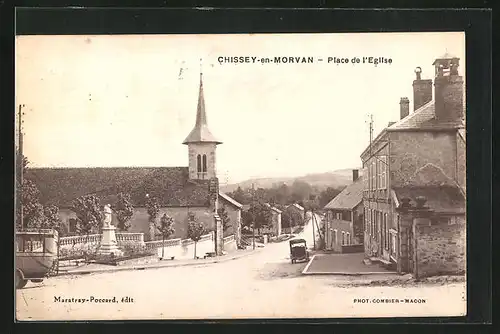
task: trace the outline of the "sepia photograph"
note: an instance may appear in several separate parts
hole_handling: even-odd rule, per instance
[[[17,321],[141,320],[450,317],[467,315],[466,246],[466,68],[464,32],[375,32],[367,33],[56,35],[18,35],[15,40],[16,165],[15,248],[15,312]]]

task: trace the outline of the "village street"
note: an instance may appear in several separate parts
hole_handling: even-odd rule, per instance
[[[215,264],[96,274],[81,276],[65,276],[49,278],[40,284],[29,283],[24,289],[17,290],[16,310],[18,320],[87,320],[217,318],[342,317],[391,315],[395,316],[443,314],[443,310],[456,314],[465,308],[465,287],[463,283],[429,286],[351,286],[361,278],[342,276],[307,276],[301,274],[307,263],[290,264],[288,242],[268,244],[267,246],[254,254],[238,259]],[[96,302],[57,302],[56,298],[90,299],[93,295],[94,299],[117,298],[116,303]],[[426,299],[426,303],[380,303],[379,299],[403,298]],[[311,223],[309,223],[301,235],[312,241]],[[362,303],[358,300],[367,298],[368,302]],[[129,302],[121,301],[125,297],[129,297]]]

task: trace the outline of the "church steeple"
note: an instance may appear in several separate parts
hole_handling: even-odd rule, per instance
[[[197,143],[208,143],[223,144],[219,141],[213,136],[208,127],[205,106],[203,87],[203,76],[201,72],[200,73],[199,93],[196,118],[196,122],[194,127],[182,144]]]
[[[183,143],[188,146],[189,164],[189,179],[205,180],[217,178],[216,165],[216,150],[217,144],[223,144],[214,137],[208,128],[203,89],[203,78],[201,70],[200,73],[199,93],[195,126],[186,138]]]

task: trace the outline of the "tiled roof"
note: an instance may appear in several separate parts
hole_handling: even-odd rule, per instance
[[[275,211],[277,213],[282,213],[282,211],[275,207],[270,205],[269,203],[265,203],[265,205],[273,211]]]
[[[350,210],[357,206],[362,200],[363,196],[363,190],[364,184],[363,186],[362,178],[360,178],[353,183],[349,185],[326,205],[324,209],[346,209]]]
[[[304,208],[298,204],[297,203],[293,203],[295,204],[289,205],[289,207],[292,206],[302,211],[304,211]]]
[[[463,121],[451,121],[437,120],[435,117],[435,104],[434,100],[432,100],[404,118],[393,124],[387,128],[388,131],[407,130],[447,130],[460,128],[464,127]]]
[[[147,195],[159,198],[161,206],[169,207],[176,206],[209,206],[209,197],[208,180],[189,180],[188,167],[129,167],[107,168],[99,167],[95,168],[30,168],[24,177],[34,181],[40,191],[42,204],[54,204],[61,207],[69,207],[74,199],[81,196],[91,194],[98,196],[103,204],[106,202],[113,203],[118,193],[123,192],[129,193],[134,205],[143,206]]]
[[[242,208],[242,204],[241,204],[226,194],[221,192],[219,192],[219,196],[223,199],[240,209]]]
[[[461,214],[465,213],[465,199],[462,193],[458,187],[450,186],[426,186],[422,187],[411,187],[393,188],[400,203],[402,198],[411,198],[413,205],[415,205],[417,197],[422,196],[428,200],[425,205],[429,207],[437,213],[457,214]]]

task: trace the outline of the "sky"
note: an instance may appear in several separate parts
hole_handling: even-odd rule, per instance
[[[16,36],[16,103],[24,105],[23,127],[24,151],[32,167],[63,167],[188,166],[187,148],[182,142],[194,126],[201,69],[208,122],[211,132],[223,143],[217,147],[217,169],[221,183],[232,183],[258,177],[291,177],[361,166],[360,154],[369,144],[369,114],[373,115],[375,137],[390,122],[399,120],[399,102],[401,97],[408,97],[413,111],[412,85],[415,67],[422,67],[422,79],[433,79],[434,69],[432,63],[446,52],[460,58],[459,73],[465,76],[465,35],[459,32],[439,33],[270,34],[222,35],[140,35]],[[291,57],[313,57],[313,63],[241,63],[219,62],[219,57],[247,57],[268,58]],[[393,61],[376,65],[363,61],[363,57],[383,57]],[[349,63],[328,63],[328,57],[347,58]],[[352,57],[358,57],[361,63],[351,63]]]

